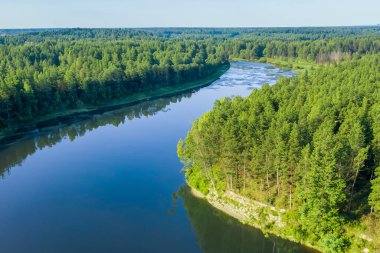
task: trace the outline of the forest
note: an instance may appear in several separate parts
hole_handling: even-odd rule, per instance
[[[285,59],[296,59],[319,63],[347,60],[369,53],[380,52],[379,27],[352,27],[350,28],[272,28],[262,29],[258,28],[220,29],[195,28],[183,29],[169,28],[163,29],[50,29],[17,31],[4,29],[0,38],[0,130],[49,114],[88,105],[97,105],[138,92],[198,80],[214,73],[230,59],[240,59],[251,60],[280,58]]]
[[[178,28],[138,29],[70,29],[2,30],[0,38],[0,129],[11,129],[15,125],[54,113],[89,105],[97,105],[140,92],[161,87],[168,87],[201,79],[214,73],[231,59],[257,60],[280,59],[295,59],[318,63],[337,62],[358,58],[365,54],[380,52],[379,27],[368,27],[324,28],[245,28],[227,29],[196,28],[182,29]]]
[[[364,246],[377,251],[380,247],[380,160],[380,26],[362,27],[300,28],[187,28],[103,29],[54,29],[0,30],[0,131],[53,114],[90,105],[97,106],[138,93],[200,80],[214,74],[234,60],[242,60],[283,63],[290,67],[301,66],[300,75],[289,79],[282,79],[274,86],[265,85],[246,98],[226,98],[216,102],[213,109],[196,121],[185,139],[179,142],[178,153],[185,165],[185,173],[188,184],[203,193],[233,191],[246,197],[284,210],[283,219],[286,224],[278,233],[299,242],[307,243],[326,252],[360,252]],[[4,167],[21,161],[26,157],[21,153],[19,161],[4,161]],[[362,233],[371,235],[371,240],[361,238]],[[35,144],[25,154],[34,153]]]
[[[191,130],[185,140],[181,140],[178,145],[178,153],[185,165],[185,172],[188,184],[206,194],[211,191],[220,192],[231,190],[252,199],[287,210],[284,216],[287,225],[280,233],[301,242],[307,242],[327,252],[357,252],[368,241],[358,238],[357,233],[361,231],[371,235],[373,248],[379,250],[380,225],[380,54],[368,53],[364,56],[339,63],[322,64],[305,71],[299,76],[288,79],[281,79],[275,86],[264,85],[261,89],[253,91],[249,97],[226,98],[216,102],[213,109],[194,122]]]
[[[0,129],[9,127],[16,123],[25,121],[51,113],[90,104],[95,105],[138,92],[165,86],[173,86],[187,82],[195,81],[208,76],[227,63],[226,56],[213,46],[202,42],[186,41],[182,42],[172,41],[140,40],[126,40],[122,41],[101,41],[45,42],[36,44],[14,45],[4,45],[0,47]]]

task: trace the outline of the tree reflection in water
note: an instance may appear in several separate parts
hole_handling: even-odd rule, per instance
[[[252,227],[243,224],[210,205],[207,201],[198,198],[192,195],[188,187],[184,186],[174,196],[180,197],[183,201],[187,214],[197,238],[197,243],[204,253],[292,253],[315,253],[316,251],[307,248],[298,244],[273,236],[266,237],[261,231]]]
[[[10,138],[11,141],[3,143],[0,149],[0,176],[4,176],[10,172],[11,168],[22,163],[26,158],[34,153],[47,147],[51,147],[68,137],[72,142],[79,137],[83,136],[88,132],[103,126],[110,125],[118,126],[125,123],[126,120],[132,120],[136,118],[149,117],[160,111],[164,111],[168,105],[179,102],[184,98],[190,98],[195,91],[189,92],[164,97],[143,102],[106,112],[89,114],[88,113],[78,114],[74,116],[64,118],[60,120],[54,120],[47,122],[42,126],[32,131]]]

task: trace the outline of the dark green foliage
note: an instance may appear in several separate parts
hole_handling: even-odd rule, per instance
[[[378,167],[375,174],[376,176],[376,178],[371,181],[372,187],[372,191],[369,197],[369,200],[371,205],[374,209],[376,211],[380,211],[380,167]]]
[[[210,190],[234,190],[246,196],[289,210],[286,215],[290,235],[299,240],[307,240],[332,252],[342,252],[348,248],[347,234],[344,228],[347,223],[373,211],[377,221],[380,208],[379,172],[380,162],[380,43],[378,26],[365,27],[297,28],[225,28],[89,29],[0,30],[0,130],[49,114],[90,105],[95,106],[136,93],[198,80],[212,74],[230,59],[262,60],[269,59],[307,62],[312,66],[325,65],[306,71],[299,77],[282,80],[274,86],[265,85],[247,98],[227,98],[215,103],[214,109],[195,122],[185,141],[178,144],[179,155],[186,164],[186,176],[190,185],[206,193]]]
[[[0,128],[8,127],[16,123],[61,110],[80,107],[84,104],[91,104],[95,105],[138,92],[165,86],[174,86],[181,83],[198,80],[215,72],[221,65],[226,63],[226,57],[213,46],[203,42],[183,41],[185,42],[146,40],[132,40],[116,41],[108,41],[45,42],[33,45],[26,44],[17,46],[9,45],[0,47]]]
[[[354,217],[360,217],[370,212],[372,206],[376,212],[380,209],[379,170],[374,174],[374,168],[379,167],[379,152],[380,54],[376,54],[338,64],[324,65],[290,79],[282,79],[272,87],[266,86],[254,91],[246,98],[224,99],[215,103],[214,109],[196,121],[181,147],[181,157],[187,161],[188,180],[192,180],[192,174],[204,175],[203,180],[224,186],[218,190],[232,190],[257,200],[269,203],[281,208],[288,209],[287,222],[291,227],[286,231],[299,240],[308,240],[330,252],[344,252],[350,244],[344,227]],[[372,181],[372,192],[369,196],[371,185]]]
[[[230,58],[240,58],[249,60],[262,58],[297,59],[318,63],[337,62],[361,57],[366,54],[380,52],[379,27],[342,27],[340,28],[246,28],[222,29],[202,28],[112,29],[57,29],[3,30],[4,36],[0,36],[0,129],[44,115],[70,109],[80,108],[84,105],[96,105],[142,91],[196,80],[211,74]]]
[[[172,39],[193,39],[197,40],[212,39],[228,39],[253,40],[260,40],[264,39],[271,40],[298,41],[309,41],[336,38],[352,38],[360,36],[380,36],[380,26],[361,26],[359,27],[301,27],[297,28],[293,27],[273,28],[128,28],[116,28],[112,29],[96,28],[55,29],[0,29],[0,43],[22,44],[26,42],[42,42],[48,40],[77,40],[81,39],[92,40],[104,39],[105,40],[116,39],[137,38],[144,39],[149,38]],[[1,35],[14,35],[8,36],[1,37]]]

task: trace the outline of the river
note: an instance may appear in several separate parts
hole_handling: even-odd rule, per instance
[[[213,208],[208,203],[193,197],[186,190],[180,162],[176,154],[176,143],[185,136],[193,121],[212,108],[214,101],[227,96],[245,96],[265,83],[274,84],[279,78],[293,76],[291,72],[281,70],[267,64],[240,62],[235,62],[223,76],[208,87],[145,102],[97,115],[85,115],[68,123],[43,128],[28,134],[14,142],[0,148],[0,227],[0,253],[53,253],[116,252],[187,253],[302,252],[313,252],[297,244],[273,237],[265,237],[260,231],[241,224]]]

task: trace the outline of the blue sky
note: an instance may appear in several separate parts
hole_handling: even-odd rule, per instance
[[[380,24],[380,0],[106,0],[0,0],[0,28],[71,27],[192,27],[237,27],[282,26],[325,26],[348,25],[369,25]]]

